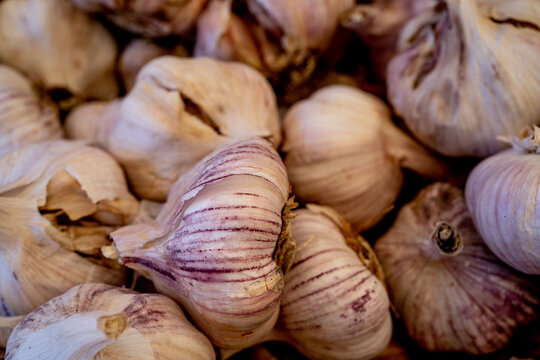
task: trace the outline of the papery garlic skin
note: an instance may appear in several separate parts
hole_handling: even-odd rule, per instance
[[[39,99],[28,80],[24,78],[21,74],[7,66],[0,65],[0,156],[20,147],[41,141],[58,139],[62,137],[63,133],[56,111],[51,105]]]
[[[231,350],[246,348],[260,341],[273,327],[277,319],[283,286],[283,274],[273,255],[282,230],[282,210],[287,202],[289,187],[285,168],[278,154],[266,140],[253,138],[220,148],[206,157],[191,171],[176,182],[155,222],[121,228],[111,234],[121,262],[152,279],[158,290],[180,302],[198,327],[220,348]]]
[[[516,329],[536,318],[539,301],[539,292],[533,281],[514,271],[501,262],[487,247],[474,227],[461,190],[446,183],[435,183],[422,190],[414,201],[404,206],[390,230],[375,243],[375,251],[384,268],[392,302],[404,323],[410,336],[422,346],[431,351],[461,351],[476,354],[491,353],[505,346]]]
[[[523,127],[536,122],[540,119],[540,105],[537,100],[540,95],[540,64],[538,60],[540,45],[540,4],[534,0],[524,0],[511,3],[498,0],[446,0],[439,3],[433,10],[425,12],[410,21],[401,33],[397,54],[389,64],[387,71],[388,97],[398,115],[402,116],[409,129],[425,144],[444,155],[486,157],[504,148],[505,144],[497,140],[496,136],[516,134]]]
[[[164,201],[173,183],[183,174],[187,173],[197,162],[220,146],[251,136],[259,136],[267,139],[277,147],[281,139],[280,128],[275,96],[269,84],[258,72],[243,64],[223,62],[205,58],[192,59],[166,56],[152,61],[143,68],[132,91],[124,99],[106,103],[88,103],[77,108],[68,117],[66,130],[69,137],[93,141],[111,153],[125,169],[129,180],[135,192],[141,197],[153,200]]]
[[[394,202],[399,194],[403,181],[402,167],[409,168],[424,175],[436,177],[444,176],[446,166],[427,152],[392,123],[390,111],[382,101],[372,95],[348,86],[334,85],[319,90],[309,98],[294,105],[286,114],[284,120],[284,141],[283,150],[286,154],[285,161],[294,193],[303,201],[317,203],[332,207],[353,224],[355,228],[362,230],[369,228],[384,216],[385,212]]]
[[[392,321],[389,310],[389,299],[383,284],[363,263],[356,252],[347,245],[346,236],[334,217],[340,218],[330,208],[308,205],[308,208],[295,211],[297,216],[291,223],[291,230],[297,249],[294,262],[285,279],[285,286],[277,329],[298,349],[311,359],[370,359],[382,351],[388,344],[392,335]]]
[[[14,330],[8,342],[6,360],[37,358],[42,359],[101,359],[105,360],[136,359],[215,359],[214,351],[209,341],[187,320],[182,311],[175,302],[159,294],[140,294],[130,290],[103,284],[89,283],[76,286],[64,294],[53,299],[26,316]]]
[[[148,37],[161,37],[171,35],[182,35],[191,30],[207,0],[125,0],[121,1],[101,0],[70,0],[77,6],[86,11],[97,13],[104,13],[115,25],[128,31]]]

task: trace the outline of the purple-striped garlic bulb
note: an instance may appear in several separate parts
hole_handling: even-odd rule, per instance
[[[40,98],[28,80],[18,72],[8,66],[0,65],[0,156],[20,147],[34,143],[49,140],[53,140],[61,138],[63,132],[56,111],[53,106]]]
[[[477,229],[487,245],[500,259],[517,270],[530,274],[540,275],[540,126],[532,126],[521,133],[520,137],[513,141],[514,149],[503,151],[484,160],[470,173],[466,186],[466,201]]]
[[[353,235],[348,224],[330,208],[308,204],[307,208],[295,211],[296,216],[291,222],[291,232],[296,244],[295,260],[286,276],[279,320],[276,329],[276,338],[287,341],[311,359],[371,359],[386,348],[392,336],[392,321],[389,309],[389,301],[378,262],[366,241]]]
[[[413,201],[402,208],[394,224],[386,234],[375,243],[375,251],[383,266],[392,302],[404,323],[410,336],[422,346],[431,351],[459,351],[477,354],[491,353],[507,345],[515,330],[536,317],[539,300],[539,292],[534,282],[504,264],[488,249],[474,226],[461,190],[447,183],[435,183],[423,189]]]
[[[283,275],[279,261],[281,251],[275,249],[287,241],[286,221],[282,220],[282,212],[286,207],[289,190],[286,170],[278,154],[267,141],[259,138],[251,138],[219,148],[199,162],[194,168],[175,183],[155,222],[124,227],[111,234],[115,246],[104,251],[152,280],[158,290],[181,303],[195,323],[215,345],[227,350],[237,350],[248,347],[261,340],[272,328],[277,320],[283,287]]]
[[[228,63],[206,58],[183,58],[171,56],[164,56],[150,62],[139,73],[135,86],[125,98],[107,103],[101,102],[84,104],[76,108],[69,116],[66,124],[68,136],[95,142],[112,154],[125,169],[129,180],[135,192],[141,197],[164,202],[171,187],[180,176],[188,172],[197,162],[220,146],[251,136],[259,136],[268,140],[277,147],[281,139],[280,127],[275,96],[271,87],[262,75],[250,67],[240,63]]]
[[[309,98],[294,105],[284,117],[284,140],[283,150],[286,154],[285,162],[294,193],[303,201],[326,205],[335,209],[358,229],[363,230],[372,226],[384,216],[385,212],[394,202],[400,193],[403,182],[402,167],[411,169],[425,176],[442,177],[448,168],[393,124],[390,111],[384,103],[374,96],[351,87],[342,85],[333,85],[319,90]]]
[[[6,352],[6,360],[40,359],[45,360],[71,359],[134,360],[182,359],[209,360],[216,358],[210,341],[190,323],[176,303],[163,295],[155,294],[142,294],[126,289],[98,283],[88,283],[74,287],[65,293],[49,301],[25,317],[14,330],[8,342]]]

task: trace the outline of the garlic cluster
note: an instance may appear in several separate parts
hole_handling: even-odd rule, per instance
[[[294,192],[301,200],[330,206],[352,223],[355,228],[362,230],[369,228],[384,216],[386,210],[393,204],[400,192],[403,181],[402,167],[409,168],[423,175],[437,177],[443,176],[447,170],[446,166],[427,152],[393,124],[389,110],[384,103],[374,96],[351,87],[339,85],[322,88],[309,98],[294,105],[285,116],[284,123],[285,142],[282,149],[286,154],[285,162]]]
[[[502,0],[445,0],[439,2],[433,9],[422,13],[410,21],[402,31],[396,55],[389,64],[387,72],[388,97],[398,115],[402,116],[410,130],[424,143],[444,155],[484,157],[501,150],[506,145],[496,140],[497,136],[515,134],[524,127],[540,120],[540,65],[538,61],[540,45],[540,3],[535,0],[506,1]]]
[[[196,20],[207,0],[123,0],[119,1],[113,0],[70,0],[77,6],[86,11],[94,13],[104,13],[115,25],[128,31],[142,35],[146,37],[161,37],[169,35],[179,35],[186,34],[195,24]]]
[[[286,225],[281,214],[287,202],[289,187],[285,168],[278,154],[267,141],[259,138],[252,138],[219,148],[202,160],[192,170],[177,180],[155,222],[128,226],[111,233],[115,247],[104,248],[106,256],[117,257],[125,265],[152,279],[158,290],[181,303],[197,326],[207,335],[214,344],[225,350],[237,350],[251,346],[262,339],[272,328],[277,320],[283,285],[283,274],[278,260],[280,256],[279,245],[287,240]]]
[[[215,359],[214,351],[210,343],[186,318],[176,303],[167,297],[157,294],[140,294],[127,289],[96,283],[77,285],[65,293],[51,300],[26,316],[14,330],[9,340],[6,351],[6,360],[41,359],[47,360],[68,359],[101,359],[105,360],[136,359]]]
[[[55,91],[62,96],[66,96],[65,91],[77,97],[104,99],[114,97],[117,93],[117,84],[113,73],[117,49],[115,41],[103,26],[72,5],[69,0],[5,0],[0,3],[0,62],[10,65],[22,71],[35,83],[51,91]]]
[[[55,110],[51,105],[40,99],[26,78],[16,71],[7,66],[0,65],[0,156],[22,146],[47,140],[54,140],[62,137],[62,130]]]
[[[410,336],[429,351],[460,351],[478,354],[490,353],[505,346],[516,329],[536,317],[540,294],[534,282],[503,264],[487,247],[474,227],[461,190],[446,183],[435,183],[422,190],[414,201],[404,206],[390,230],[375,243],[375,251],[383,266],[389,288],[392,301],[405,325]]]
[[[487,245],[500,259],[517,270],[531,274],[540,275],[540,127],[532,126],[524,131],[519,138],[514,140],[514,149],[503,151],[484,160],[471,172],[466,185],[466,195],[467,203],[476,227]]]
[[[267,81],[257,72],[244,64],[228,63],[206,58],[191,59],[166,56],[154,60],[144,67],[137,79],[136,85],[125,98],[108,103],[101,102],[84,104],[77,108],[69,115],[66,126],[68,136],[95,142],[112,154],[126,170],[128,178],[136,194],[143,198],[164,201],[170,188],[179,176],[189,171],[198,161],[218,147],[248,136],[259,136],[269,140],[277,147],[281,140],[281,136],[275,96]]]

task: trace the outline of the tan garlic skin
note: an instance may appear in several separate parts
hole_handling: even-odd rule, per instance
[[[388,97],[397,114],[401,116],[414,135],[429,147],[447,156],[463,156],[486,157],[506,147],[504,143],[497,141],[496,136],[517,134],[523,127],[540,121],[540,65],[538,61],[540,45],[540,4],[534,0],[522,0],[510,3],[502,0],[446,0],[438,3],[436,7],[412,19],[402,31],[396,55],[388,65],[387,74]]]
[[[264,77],[248,66],[237,63],[228,63],[206,58],[184,58],[165,56],[154,60],[144,67],[138,77],[136,85],[125,98],[108,103],[91,103],[82,105],[74,110],[67,119],[66,130],[69,137],[93,141],[111,153],[125,169],[129,180],[136,194],[143,198],[160,201],[164,201],[171,187],[178,177],[188,172],[197,162],[220,146],[251,136],[259,136],[269,140],[277,147],[281,139],[280,128],[275,96],[270,86]]]
[[[137,359],[215,359],[214,351],[209,341],[188,321],[180,308],[173,300],[158,294],[142,294],[126,289],[98,283],[89,283],[76,286],[60,296],[53,299],[26,316],[14,330],[8,342],[6,360],[35,358],[44,359],[63,359],[62,355],[71,352],[79,357],[71,358],[112,360]],[[89,326],[85,333],[79,328],[85,326],[81,320],[85,317],[97,319],[97,326]],[[104,341],[97,336],[100,332],[107,336]]]
[[[70,0],[77,6],[86,11],[93,13],[103,13],[117,26],[128,31],[148,37],[162,37],[170,35],[183,35],[190,31],[195,24],[197,18],[207,1],[208,0],[124,0],[120,1],[114,0]]]
[[[474,227],[461,190],[446,183],[435,183],[423,189],[414,201],[404,206],[389,231],[375,243],[375,251],[384,268],[392,302],[404,323],[410,336],[422,346],[431,351],[459,351],[477,354],[491,353],[505,346],[516,329],[537,317],[538,289],[533,282],[505,265],[489,250]]]
[[[535,127],[536,133],[529,138],[529,147],[524,149],[519,147],[501,152],[482,161],[470,174],[466,186],[466,200],[476,227],[487,245],[500,259],[517,270],[530,274],[540,274],[540,153],[540,127]]]
[[[28,80],[18,72],[8,66],[0,65],[0,156],[22,146],[47,140],[53,140],[61,138],[63,133],[56,111],[53,106],[40,99]]]
[[[431,155],[392,123],[390,111],[382,101],[372,95],[348,86],[335,85],[326,87],[314,93],[311,97],[296,104],[286,113],[284,120],[284,141],[283,150],[286,154],[285,162],[294,193],[305,202],[311,202],[329,206],[335,209],[358,229],[363,230],[372,226],[384,216],[386,210],[393,204],[400,192],[403,181],[402,167],[409,168],[423,175],[437,177],[443,176],[447,167]]]
[[[342,220],[331,208],[309,205],[307,209],[301,209],[293,212],[298,216],[291,221],[291,230],[297,249],[294,262],[285,279],[285,284],[277,330],[299,350],[311,359],[370,359],[382,351],[388,344],[392,335],[392,320],[390,315],[388,295],[383,284],[359,258],[359,254],[349,247],[346,240],[346,232],[341,227]]]
[[[69,0],[5,0],[0,3],[0,61],[25,73],[32,81],[48,90],[66,90],[77,97],[107,99],[116,96],[118,88],[114,75],[114,67],[117,50],[114,39],[103,26],[72,5]]]
[[[231,351],[246,348],[260,341],[272,328],[277,320],[283,285],[283,273],[274,256],[277,241],[282,235],[282,211],[287,201],[289,185],[285,168],[278,154],[267,141],[259,138],[251,138],[218,149],[206,157],[191,171],[176,182],[155,222],[124,227],[111,234],[120,259],[125,265],[152,279],[158,290],[181,303],[197,326],[220,348]]]

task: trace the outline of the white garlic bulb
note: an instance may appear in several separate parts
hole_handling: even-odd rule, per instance
[[[515,134],[525,126],[535,123],[540,120],[540,64],[538,60],[540,45],[540,3],[535,0],[523,0],[511,2],[500,0],[445,0],[439,2],[432,10],[424,12],[410,21],[401,33],[397,54],[388,65],[387,74],[388,96],[397,114],[403,117],[410,130],[426,145],[445,155],[484,157],[501,150],[506,145],[496,140],[497,136]]]
[[[115,25],[128,31],[148,37],[161,37],[169,35],[180,35],[185,34],[191,30],[207,0],[124,0],[120,1],[102,0],[70,0],[77,6],[86,11],[97,13],[104,13]]]
[[[30,145],[0,157],[0,316],[25,314],[77,284],[90,281],[98,281],[120,285],[124,280],[124,271],[114,262],[101,258],[99,251],[101,246],[109,244],[108,233],[117,227],[129,223],[138,211],[138,203],[128,191],[122,170],[110,156],[101,150],[90,147],[81,142],[59,140]]]
[[[280,251],[276,250],[287,237],[282,212],[287,202],[289,187],[285,168],[278,154],[267,141],[259,138],[251,138],[218,149],[199,162],[191,171],[176,182],[155,222],[124,227],[112,233],[115,248],[104,249],[104,253],[119,257],[122,263],[152,279],[158,290],[180,302],[198,327],[207,335],[214,344],[225,350],[238,350],[249,347],[259,341],[272,329],[278,316],[284,278],[279,263]]]
[[[311,359],[370,359],[382,351],[388,344],[392,335],[392,321],[389,310],[389,302],[385,287],[372,271],[375,259],[371,249],[364,240],[359,241],[350,231],[348,224],[330,208],[308,205],[306,209],[295,210],[297,217],[291,221],[291,233],[296,243],[296,252],[293,264],[285,279],[285,284],[277,330],[285,340],[289,342]],[[349,247],[350,242],[357,247],[356,251]],[[368,254],[372,257],[359,258]]]
[[[170,188],[179,176],[189,171],[198,161],[218,147],[248,136],[258,136],[268,139],[277,147],[281,138],[275,95],[265,78],[248,66],[236,63],[228,63],[206,58],[184,58],[165,56],[154,60],[144,67],[138,77],[136,85],[124,99],[106,103],[91,103],[82,105],[74,110],[68,118],[66,128],[69,137],[94,141],[112,154],[126,170],[128,178],[135,192],[141,197],[154,200],[164,201]]]
[[[490,353],[505,346],[516,329],[536,317],[540,294],[534,282],[503,264],[487,247],[474,227],[461,190],[446,183],[435,183],[423,189],[414,201],[404,206],[390,230],[375,243],[375,251],[383,266],[392,301],[405,325],[410,336],[421,345],[431,351],[460,351],[478,354]]]
[[[336,85],[321,89],[309,98],[294,105],[287,113],[284,120],[284,132],[285,138],[283,150],[286,154],[285,162],[294,192],[301,200],[330,206],[336,210],[356,227],[361,230],[367,229],[384,216],[386,210],[393,204],[400,192],[403,181],[402,167],[409,168],[423,175],[438,177],[443,176],[447,170],[445,165],[416,143],[392,123],[390,111],[382,101],[372,95],[348,86]]]
[[[48,140],[54,140],[62,137],[62,129],[55,109],[49,104],[39,98],[27,79],[16,71],[7,66],[0,65],[0,155],[7,153],[19,147],[38,142]]]
[[[26,316],[13,331],[7,346],[6,360],[39,359],[53,360],[64,359],[100,359],[104,360],[127,359],[215,359],[214,351],[209,341],[187,320],[182,311],[174,301],[162,295],[156,294],[140,294],[127,289],[96,283],[89,283],[76,286],[60,296],[56,297]]]
[[[74,96],[104,99],[114,97],[118,89],[114,74],[114,66],[117,50],[115,41],[103,26],[72,5],[69,0],[5,0],[0,3],[0,61],[12,66],[27,74],[31,80],[49,90],[66,90]]]
[[[470,174],[466,186],[466,200],[473,219],[478,230],[488,247],[503,261],[517,270],[531,274],[540,275],[540,127],[534,126],[521,134],[521,138],[514,141],[514,149],[501,152],[482,161]]]

